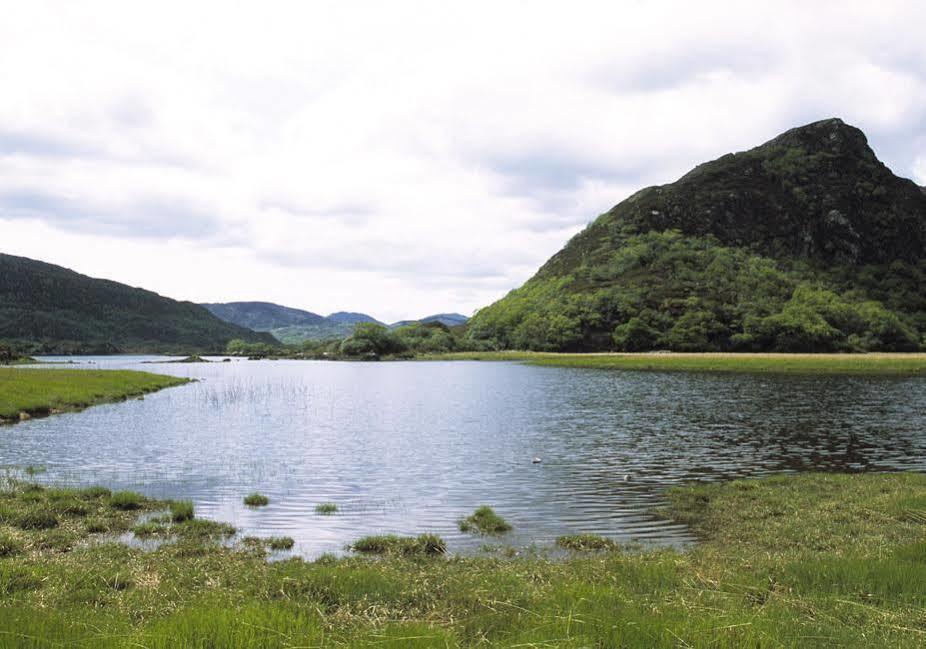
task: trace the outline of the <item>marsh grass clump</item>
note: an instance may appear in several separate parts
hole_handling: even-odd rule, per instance
[[[16,517],[15,522],[20,529],[27,530],[46,530],[55,528],[59,525],[59,521],[53,513],[37,509],[29,509]]]
[[[315,508],[315,513],[321,515],[330,515],[335,513],[339,510],[335,503],[327,502],[319,504]]]
[[[174,530],[181,536],[188,539],[196,539],[203,540],[233,536],[237,531],[235,527],[227,523],[195,518],[184,521],[182,524],[175,525]]]
[[[394,535],[376,535],[364,537],[354,542],[348,549],[365,554],[409,556],[423,556],[444,554],[446,550],[446,544],[439,536],[431,534],[423,534],[416,537],[405,537]]]
[[[23,548],[22,542],[6,532],[0,532],[0,557],[7,557],[19,554]]]
[[[85,521],[84,529],[87,534],[97,534],[106,532],[110,529],[105,521],[97,518],[92,518]]]
[[[498,535],[509,531],[513,528],[507,521],[496,513],[491,507],[484,505],[476,509],[472,515],[466,518],[462,519],[458,522],[459,529],[464,532],[475,532],[487,535]]]
[[[169,527],[159,522],[151,521],[147,521],[133,526],[131,530],[136,538],[142,539],[166,535],[169,531]]]
[[[556,539],[556,545],[564,549],[575,551],[604,551],[617,549],[619,545],[610,539],[599,535],[591,534],[562,535]]]
[[[111,490],[105,487],[97,485],[93,485],[83,490],[83,494],[88,498],[98,499],[99,498],[110,497],[112,494]]]
[[[140,509],[145,499],[142,495],[136,492],[124,490],[112,493],[110,499],[110,506],[116,509],[126,511]]]
[[[267,540],[267,545],[272,550],[288,550],[293,548],[295,540],[290,537],[272,537]]]
[[[267,506],[270,502],[268,496],[255,492],[245,496],[243,501],[246,506],[254,507]]]
[[[194,506],[192,501],[186,500],[181,501],[172,501],[170,504],[170,518],[172,522],[177,523],[192,520],[194,517]]]

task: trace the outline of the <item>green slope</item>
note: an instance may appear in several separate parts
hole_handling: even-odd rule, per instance
[[[269,334],[261,334],[219,320],[202,307],[189,302],[179,302],[148,291],[105,280],[91,278],[57,266],[25,258],[0,254],[0,338],[15,341],[25,351],[34,353],[77,352],[146,352],[223,350],[229,340],[238,338],[253,342],[276,342]]]
[[[909,351],[922,348],[926,323],[926,192],[911,181],[897,177],[878,161],[861,131],[834,118],[794,129],[757,148],[700,165],[675,183],[644,189],[603,214],[546,263],[530,281],[472,318],[467,336],[476,348],[582,351],[671,349],[682,351]]]

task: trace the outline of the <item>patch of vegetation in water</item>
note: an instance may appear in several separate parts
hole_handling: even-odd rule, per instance
[[[294,540],[290,537],[272,537],[267,540],[267,546],[272,550],[278,551],[283,550],[288,550],[294,548]]]
[[[335,513],[339,510],[335,503],[327,502],[319,504],[315,508],[315,513],[322,515],[330,515]]]
[[[171,522],[178,523],[191,520],[194,518],[194,506],[191,500],[182,500],[180,501],[172,501],[170,505]]]
[[[497,514],[491,507],[484,505],[477,508],[473,514],[465,518],[458,521],[458,526],[461,531],[466,532],[474,532],[487,535],[496,535],[505,533],[511,530],[512,526],[502,517]]]
[[[245,505],[252,507],[268,506],[270,501],[268,497],[262,494],[255,492],[244,497],[243,501]]]

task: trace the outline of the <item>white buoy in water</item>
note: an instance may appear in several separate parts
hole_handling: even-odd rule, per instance
[[[629,474],[625,474],[623,477],[623,481],[627,482],[631,480],[631,475]]]
[[[534,457],[532,461],[533,464],[538,464],[542,462],[542,459],[538,457]]]

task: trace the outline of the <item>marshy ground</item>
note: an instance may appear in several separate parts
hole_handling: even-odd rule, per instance
[[[168,387],[189,383],[189,379],[128,370],[85,370],[39,369],[0,367],[0,421],[14,421],[34,416],[46,415],[61,411],[77,410],[98,404],[124,400],[131,397],[136,397]]]
[[[497,352],[463,352],[422,356],[423,360],[459,360],[520,361],[535,365],[597,369],[669,371],[741,372],[807,374],[895,375],[926,375],[926,353],[809,354],[775,353],[559,353],[501,351]]]
[[[236,539],[230,526],[198,519],[187,504],[156,501],[97,488],[74,490],[11,481],[0,493],[0,636],[4,647],[255,647],[358,646],[683,647],[688,646],[743,647],[922,646],[926,631],[926,475],[896,474],[803,474],[684,487],[670,491],[665,515],[688,523],[702,540],[690,550],[621,548],[588,536],[565,539],[566,558],[534,552],[508,559],[498,555],[448,556],[436,550],[437,538],[380,537],[364,541],[398,549],[375,557],[266,560],[268,547],[286,548],[286,539]],[[152,523],[159,542],[147,549],[121,542],[141,520]]]

